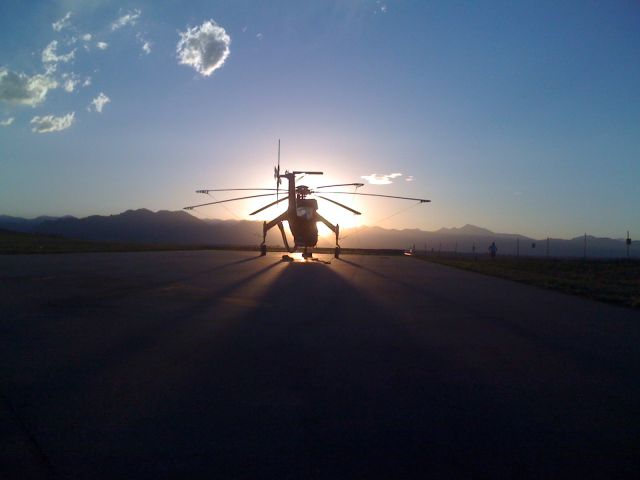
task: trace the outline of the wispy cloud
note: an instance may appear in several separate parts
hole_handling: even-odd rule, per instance
[[[373,13],[375,14],[380,13],[386,13],[387,11],[387,5],[380,1],[380,0],[376,0],[376,5]]]
[[[143,52],[143,53],[147,55],[151,53],[151,48],[153,44],[149,41],[145,39],[142,33],[138,33],[136,36],[137,40],[141,43],[141,48]]]
[[[58,43],[56,40],[52,40],[45,48],[42,53],[42,62],[50,64],[67,63],[74,59],[75,55],[75,49],[70,52],[66,54],[62,54],[58,55],[57,50]]]
[[[52,27],[54,31],[58,32],[67,27],[70,25],[70,18],[72,14],[71,10],[66,15],[55,22],[52,23]]]
[[[366,176],[361,176],[361,178],[366,180],[370,184],[382,185],[389,184],[393,183],[393,179],[402,176],[402,173],[380,174],[373,173]]]
[[[10,117],[6,119],[1,121],[0,122],[0,126],[5,127],[12,125],[15,119],[14,117]]]
[[[177,45],[177,51],[179,64],[187,65],[192,67],[199,73],[204,76],[209,76],[223,65],[230,53],[229,47],[232,40],[225,30],[225,29],[212,20],[208,20],[198,27],[189,28],[184,32],[179,33],[180,39]]]
[[[405,177],[405,181],[410,182],[414,181],[414,177],[412,175],[408,175],[410,176]]]
[[[111,102],[110,98],[101,91],[98,96],[92,100],[90,104],[87,108],[88,111],[93,111],[101,113],[104,107],[107,103]]]
[[[96,45],[96,47],[102,50],[106,50],[108,47],[108,43],[104,42],[97,42]]]
[[[75,87],[80,83],[80,79],[78,75],[74,73],[64,73],[61,78],[64,80],[63,85],[64,90],[70,93],[74,91]]]
[[[72,112],[66,115],[58,117],[52,115],[42,116],[44,117],[34,116],[30,122],[33,126],[31,131],[38,133],[47,133],[65,130],[73,124],[75,120],[75,112]]]
[[[88,33],[86,34],[82,34],[80,38],[84,41],[86,42],[91,41],[92,37],[93,38],[92,34]]]
[[[111,25],[111,30],[114,31],[129,25],[135,25],[140,16],[142,12],[138,9],[133,9],[135,10],[130,11],[124,15],[115,20]]]
[[[262,40],[263,39],[263,35],[262,33],[258,33],[257,32],[256,37],[258,40]]]
[[[36,106],[43,102],[46,98],[48,91],[58,87],[56,80],[46,75],[39,74],[31,76],[21,73],[12,72],[6,69],[0,68],[0,101],[31,106]]]

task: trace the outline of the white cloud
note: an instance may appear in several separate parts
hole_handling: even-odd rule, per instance
[[[134,9],[136,10],[131,11],[115,20],[111,25],[111,30],[114,31],[119,29],[128,25],[135,25],[142,12],[138,9]]]
[[[376,6],[373,13],[376,14],[379,12],[384,14],[385,13],[387,12],[387,6],[384,4],[379,0],[376,1]]]
[[[55,73],[56,73],[58,65],[55,63],[44,64],[45,75],[50,77]]]
[[[405,181],[410,182],[414,181],[414,177],[411,175],[410,175],[405,178]]]
[[[59,55],[56,52],[58,44],[57,40],[53,40],[42,52],[42,62],[50,64],[67,63],[74,59],[75,55],[75,49],[68,53]]]
[[[58,32],[67,27],[70,25],[70,19],[72,12],[69,11],[65,16],[53,23],[52,22],[52,27],[54,31]]]
[[[80,83],[80,79],[78,75],[74,73],[63,73],[62,77],[64,81],[63,86],[64,90],[70,93],[74,91],[75,87]]]
[[[380,174],[372,173],[371,175],[365,176],[361,176],[361,178],[367,180],[369,184],[373,184],[382,185],[389,184],[393,183],[393,179],[402,176],[402,173]]]
[[[73,124],[75,120],[75,112],[72,112],[64,116],[58,117],[48,115],[43,117],[37,116],[32,118],[30,123],[35,126],[32,127],[32,131],[38,133],[46,133],[65,130]]]
[[[96,45],[96,47],[102,50],[106,50],[108,47],[108,43],[104,42],[97,42]]]
[[[257,32],[256,37],[258,40],[262,40],[263,39],[263,35],[262,33],[258,33]]]
[[[180,39],[177,45],[177,51],[179,63],[193,67],[197,72],[204,76],[208,76],[223,65],[230,52],[229,46],[231,42],[230,36],[226,33],[225,29],[212,20],[208,20],[198,27],[189,28],[184,32],[179,33]]]
[[[91,77],[86,77],[82,84],[82,87],[86,87],[91,85],[92,81]]]
[[[101,113],[104,106],[112,100],[101,91],[98,96],[91,101],[91,104],[87,108],[88,111],[95,111]]]
[[[81,39],[86,42],[91,41],[92,37],[92,34],[88,33],[80,36]]]
[[[46,75],[39,74],[31,76],[21,73],[12,72],[6,69],[0,68],[0,100],[12,103],[32,106],[36,106],[44,101],[49,90],[57,88],[58,84],[54,79]]]
[[[1,121],[0,122],[0,126],[7,127],[5,126],[9,126],[14,123],[15,118],[14,117],[10,117],[6,119]]]
[[[144,38],[144,37],[142,33],[138,33],[136,36],[137,40],[142,44],[141,46],[143,53],[147,55],[151,53],[151,48],[153,44]]]

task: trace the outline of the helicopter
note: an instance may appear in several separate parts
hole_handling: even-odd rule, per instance
[[[426,203],[431,201],[426,199],[356,192],[328,191],[320,189],[352,186],[356,188],[363,187],[364,183],[351,183],[324,185],[319,186],[312,189],[305,185],[296,185],[296,182],[304,176],[317,175],[323,175],[322,171],[290,171],[280,172],[280,140],[278,146],[278,162],[274,170],[274,177],[277,188],[205,189],[196,191],[196,193],[208,194],[212,192],[247,191],[269,191],[273,193],[267,193],[233,198],[184,207],[185,210],[192,210],[199,207],[259,197],[276,196],[276,200],[250,213],[250,217],[287,200],[288,204],[287,210],[268,222],[263,221],[263,233],[260,248],[261,257],[267,254],[266,237],[269,230],[277,226],[281,233],[284,245],[288,253],[293,253],[299,248],[303,249],[302,256],[306,259],[312,259],[312,249],[317,245],[318,239],[317,223],[321,222],[335,234],[335,245],[334,254],[335,258],[339,258],[341,250],[339,243],[340,235],[340,229],[338,224],[333,224],[319,213],[317,198],[307,198],[313,196],[332,203],[349,211],[356,215],[362,215],[359,211],[322,195],[329,194],[357,195],[417,201],[421,203]],[[287,222],[294,238],[294,245],[290,248],[283,223]],[[284,177],[288,183],[288,189],[279,188]],[[287,195],[279,197],[281,192]]]

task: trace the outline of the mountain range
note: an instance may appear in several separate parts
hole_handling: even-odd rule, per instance
[[[22,232],[59,235],[67,238],[100,241],[229,246],[234,245],[241,246],[258,245],[261,241],[262,223],[257,221],[231,220],[203,220],[183,211],[162,211],[154,212],[144,209],[126,211],[115,215],[78,218],[70,216],[58,217],[43,216],[31,219],[0,215],[0,228]],[[340,243],[342,247],[361,248],[395,248],[408,249],[415,245],[416,251],[472,253],[486,253],[489,245],[495,241],[499,254],[536,256],[573,257],[583,256],[585,251],[585,236],[569,239],[535,239],[516,234],[496,233],[484,228],[468,224],[457,228],[444,228],[434,231],[411,229],[396,230],[377,227],[361,227],[343,230]],[[601,238],[586,236],[586,252],[588,257],[626,257],[626,247],[624,239]],[[267,245],[282,245],[278,230],[272,229],[267,238]],[[640,258],[640,242],[635,241],[630,248],[631,256]],[[333,237],[320,237],[318,245],[330,247],[334,244]]]

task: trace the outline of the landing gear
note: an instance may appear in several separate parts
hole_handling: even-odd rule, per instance
[[[260,247],[260,254],[261,256],[265,256],[267,252],[267,249],[266,244],[261,244]]]
[[[334,255],[336,259],[339,259],[340,253],[341,252],[341,248],[340,246],[336,246],[334,251]]]
[[[305,259],[312,259],[313,257],[313,256],[312,252],[309,252],[306,247],[302,253],[302,257]]]

